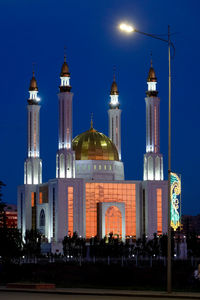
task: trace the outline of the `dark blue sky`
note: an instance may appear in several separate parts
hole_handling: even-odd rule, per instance
[[[176,48],[176,54],[172,64],[172,170],[182,174],[182,209],[184,214],[195,214],[200,213],[199,179],[200,159],[199,151],[200,145],[199,122],[200,101],[199,96],[200,66],[200,30],[200,0],[175,0],[162,1],[158,0],[62,0],[58,1],[36,0],[1,0],[0,7],[0,84],[1,88],[0,133],[1,137],[0,160],[0,177],[7,185],[4,189],[4,201],[15,204],[17,196],[17,185],[23,184],[23,164],[27,155],[26,146],[27,141],[26,110],[28,90],[32,69],[32,62],[36,63],[35,71],[41,99],[41,157],[43,161],[43,182],[55,176],[55,157],[57,148],[58,128],[58,102],[57,95],[60,82],[59,75],[63,59],[64,46],[67,46],[67,61],[70,68],[72,90],[74,94],[73,116],[74,136],[88,129],[90,124],[90,114],[94,112],[94,128],[108,135],[108,118],[107,113],[109,98],[109,93],[113,75],[113,64],[117,69],[116,77],[119,89],[122,114],[122,158],[125,164],[125,179],[141,180],[143,175],[143,155],[145,151],[145,102],[146,80],[150,64],[150,52],[153,51],[153,62],[158,80],[158,88],[161,101],[161,151],[164,155],[165,178],[167,178],[167,137],[168,115],[168,72],[167,45],[159,41],[136,34],[125,36],[116,29],[119,21],[128,21],[141,31],[158,34],[166,34],[168,23],[171,27],[171,31],[175,33],[172,38]]]

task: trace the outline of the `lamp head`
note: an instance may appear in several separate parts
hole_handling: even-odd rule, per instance
[[[120,30],[125,32],[129,34],[130,33],[134,32],[135,30],[135,28],[133,26],[126,23],[121,23],[120,25],[119,23],[119,28]]]

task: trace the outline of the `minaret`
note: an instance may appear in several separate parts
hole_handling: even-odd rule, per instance
[[[152,59],[151,61],[151,65],[148,76],[147,80],[148,90],[146,93],[147,97],[145,98],[146,106],[146,153],[144,156],[144,167],[143,180],[163,180],[163,157],[160,153],[160,98],[156,95],[158,95],[158,91],[156,89],[157,79],[152,64]]]
[[[120,105],[118,98],[119,98],[119,94],[117,85],[115,79],[115,72],[114,75],[113,82],[111,86],[110,97],[110,101],[109,105],[110,109],[108,110],[109,120],[109,136],[112,141],[115,145],[118,151],[120,161],[121,159],[121,109],[119,109]]]
[[[75,178],[75,154],[72,148],[72,105],[73,93],[71,93],[70,78],[69,68],[66,61],[66,57],[65,55],[60,75],[61,83],[60,88],[59,86],[60,92],[58,95],[59,101],[59,141],[57,154],[56,159],[56,178]]]
[[[33,71],[33,76],[30,82],[29,92],[30,96],[29,96],[27,108],[28,114],[28,154],[27,152],[28,157],[25,162],[24,169],[24,184],[38,184],[42,183],[42,162],[40,158],[40,117],[39,119],[40,107],[39,103],[41,98],[38,98],[38,89],[36,79]]]

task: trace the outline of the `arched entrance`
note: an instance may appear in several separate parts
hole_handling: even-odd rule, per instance
[[[121,238],[122,236],[122,216],[121,212],[119,208],[115,206],[111,206],[106,210],[105,217],[105,235],[109,235],[111,232],[115,238],[115,236]]]

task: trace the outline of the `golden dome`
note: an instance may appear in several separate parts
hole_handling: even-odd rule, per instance
[[[75,152],[76,160],[106,160],[119,161],[119,158],[117,149],[113,143],[108,137],[91,127],[90,130],[87,131],[75,137],[72,142],[73,149]]]
[[[66,57],[64,57],[64,62],[61,69],[60,77],[69,77],[70,76],[69,69],[68,65],[66,61]]]
[[[148,82],[157,82],[157,80],[156,76],[155,71],[152,65],[152,59],[151,62],[151,66],[149,70],[147,81]]]
[[[33,76],[30,82],[29,92],[30,91],[38,91],[38,89],[36,79],[33,71]]]
[[[111,87],[110,95],[118,95],[119,94],[117,85],[115,80],[114,80]]]

